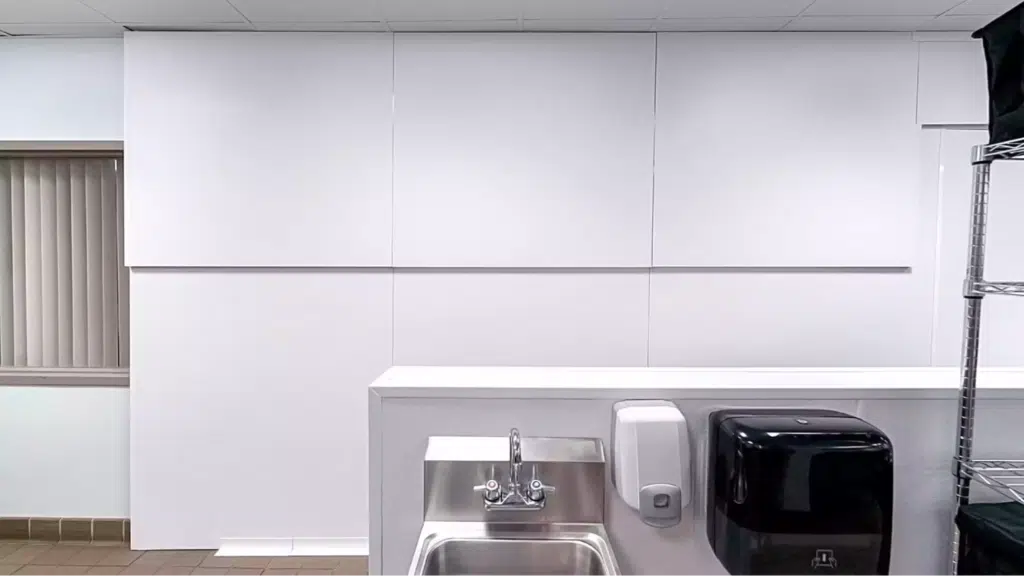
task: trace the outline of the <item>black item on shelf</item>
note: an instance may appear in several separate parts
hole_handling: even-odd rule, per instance
[[[990,144],[1024,137],[1024,23],[1024,4],[1020,4],[976,32],[972,36],[983,40],[987,69],[989,101],[989,128]]]
[[[713,412],[709,418],[708,464],[707,532],[710,545],[726,570],[733,574],[887,574],[889,569],[893,499],[893,457],[891,441],[880,430],[858,418],[831,410],[797,409],[730,409]]]
[[[961,542],[957,570],[958,574],[1024,574],[1024,505],[1014,502],[980,503],[961,506],[956,517],[956,523],[961,535]]]

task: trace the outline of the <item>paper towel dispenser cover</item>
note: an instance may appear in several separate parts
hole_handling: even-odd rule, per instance
[[[707,528],[709,542],[725,568],[732,574],[887,574],[889,565],[893,490],[893,459],[891,442],[879,429],[855,417],[829,410],[744,409],[713,412],[709,420]]]

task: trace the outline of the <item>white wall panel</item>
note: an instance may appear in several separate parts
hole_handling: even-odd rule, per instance
[[[143,33],[125,35],[126,144],[126,263],[133,266],[390,266],[391,180],[392,41],[389,35],[214,33]]]
[[[962,289],[967,260],[972,183],[971,146],[987,142],[987,132],[982,130],[943,130],[942,135],[941,176],[942,205],[938,251],[940,257],[937,278],[937,307],[935,325],[935,364],[946,366],[958,365],[960,360],[963,313]],[[1014,162],[997,162],[992,165],[985,275],[988,280],[1024,281],[1024,229],[1019,225],[1024,211],[1024,199],[1019,192],[1024,186],[1024,166]],[[981,364],[988,366],[1024,366],[1024,351],[1020,344],[1021,327],[1024,323],[1024,304],[1018,298],[991,296],[984,299],[982,322]]]
[[[366,393],[368,384],[391,364],[392,289],[390,272],[315,272],[294,273],[239,271],[132,271],[131,504],[134,548],[217,548],[222,537],[366,537],[367,447]]]
[[[102,517],[123,518],[129,516],[128,482],[129,464],[129,392],[127,388],[64,388],[0,386],[0,467],[3,487],[0,491],[0,517]]]
[[[733,367],[926,366],[929,362],[929,349],[931,301],[929,287],[909,272],[872,273],[697,273],[657,270],[652,276],[651,301],[651,366],[714,366]]]
[[[450,272],[398,271],[395,276],[395,340],[394,361],[395,365],[530,365],[553,366],[646,366],[648,295],[648,275],[646,271],[596,272]]]
[[[655,39],[650,34],[552,34],[548,35],[410,34],[395,37],[395,266],[515,267],[649,266],[650,259]]]
[[[940,137],[938,131],[920,132],[916,160],[908,163],[921,183],[914,208],[922,224],[915,228],[914,253],[910,269],[793,269],[657,270],[652,274],[651,299],[650,365],[662,366],[926,366],[930,364],[938,210]]]
[[[985,125],[988,120],[987,78],[984,54],[981,41],[958,41],[920,42],[920,57],[918,103],[918,120],[919,124],[944,125]]]
[[[0,45],[0,141],[110,141],[123,139],[123,52],[121,39],[24,39],[4,38]]]
[[[655,266],[908,266],[913,256],[916,223],[918,129],[915,121],[917,46],[906,34],[660,34],[658,42],[658,75],[654,253]]]

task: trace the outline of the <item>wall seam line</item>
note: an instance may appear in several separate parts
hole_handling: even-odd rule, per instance
[[[654,265],[655,233],[656,174],[657,148],[657,135],[658,87],[658,62],[660,34],[655,33],[653,45],[654,51],[654,79],[652,109],[652,157],[651,190],[650,241],[649,262],[650,268],[647,272],[647,325],[645,349],[645,364],[647,368],[651,366],[652,301]]]

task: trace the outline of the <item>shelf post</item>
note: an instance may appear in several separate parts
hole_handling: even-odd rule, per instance
[[[972,153],[973,175],[971,216],[968,261],[963,291],[964,300],[963,343],[961,362],[961,381],[959,398],[958,431],[955,460],[953,464],[956,486],[952,525],[953,542],[950,563],[950,574],[957,574],[961,545],[961,537],[955,523],[955,519],[958,509],[969,502],[970,477],[961,470],[963,464],[972,458],[977,377],[978,373],[979,345],[983,293],[976,285],[984,280],[985,247],[991,159],[985,157],[985,146],[974,146]]]

